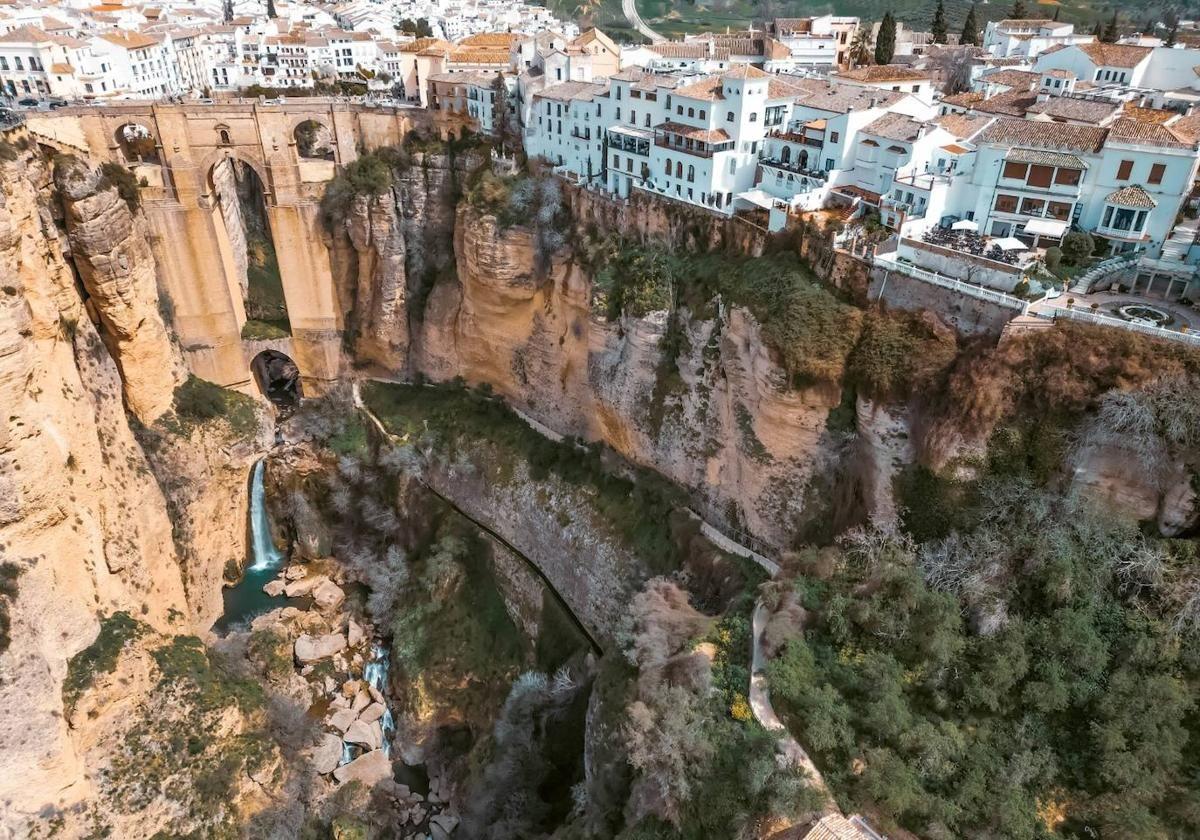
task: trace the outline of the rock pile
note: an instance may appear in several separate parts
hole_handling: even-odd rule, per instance
[[[308,611],[289,606],[255,620],[254,629],[269,623],[275,630],[287,633],[301,678],[298,691],[306,691],[314,707],[323,710],[324,732],[309,754],[315,772],[339,785],[355,781],[391,796],[400,816],[397,836],[406,840],[448,840],[460,822],[449,804],[451,787],[446,779],[431,778],[428,798],[395,781],[384,724],[390,720],[386,696],[365,679],[375,637],[374,628],[349,614],[336,562],[318,560],[306,565],[290,565],[281,570],[279,577],[262,587],[267,594],[312,598]]]

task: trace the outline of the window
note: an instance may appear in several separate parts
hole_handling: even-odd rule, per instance
[[[1031,165],[1027,179],[1028,186],[1043,187],[1048,187],[1052,184],[1053,171],[1053,167],[1042,165]]]
[[[735,118],[733,113],[735,112],[729,111],[726,118],[727,122],[734,122]]]
[[[1055,184],[1070,185],[1078,185],[1080,181],[1081,171],[1076,169],[1063,169],[1061,168],[1056,170],[1056,174],[1054,180]]]
[[[839,132],[834,131],[830,133],[830,143],[839,143]]]
[[[0,56],[0,70],[4,71],[8,71],[9,69],[7,58]]]
[[[622,89],[619,85],[615,87],[616,93],[616,99],[619,100],[622,98]]]
[[[998,194],[995,201],[994,208],[997,212],[1015,213],[1017,208],[1017,197],[1012,195]]]
[[[731,157],[728,163],[728,174],[732,175],[736,174],[736,159]]]
[[[683,107],[682,105],[678,105],[676,111],[677,109],[677,115],[678,115],[682,116],[683,112]]]
[[[1133,161],[1129,160],[1122,160],[1119,165],[1116,176],[1116,180],[1128,180],[1131,175],[1133,165]]]
[[[664,162],[664,174],[669,177],[671,174],[671,170],[672,168],[670,159]]]
[[[1045,205],[1045,201],[1041,199],[1025,198],[1021,202],[1021,214],[1033,216],[1042,216]]]
[[[630,112],[630,121],[631,125],[636,125],[637,119],[636,111],[632,110]]]
[[[752,112],[749,118],[749,122],[753,123],[757,121],[757,112]]]
[[[1004,166],[1003,177],[1025,180],[1028,170],[1027,164],[1006,161]]]
[[[690,106],[687,110],[687,115],[690,119],[695,117],[695,109],[691,107]]]
[[[1056,220],[1065,221],[1069,219],[1071,211],[1071,204],[1062,202],[1052,202],[1048,203],[1047,211],[1046,215]]]
[[[825,166],[826,171],[832,170],[834,167],[834,158],[827,158],[826,161],[826,168]]]
[[[675,165],[675,178],[682,178],[682,162],[677,161]]]
[[[1161,184],[1162,182],[1165,171],[1165,165],[1161,163],[1154,163],[1151,168],[1148,180],[1148,184]]]
[[[693,165],[689,165],[687,171],[687,182],[694,182],[695,178],[695,169]]]

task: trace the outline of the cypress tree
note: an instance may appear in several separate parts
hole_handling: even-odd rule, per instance
[[[1167,30],[1164,40],[1164,45],[1169,47],[1174,46],[1177,40],[1179,21],[1178,16],[1173,9],[1168,9],[1164,16],[1164,20]]]
[[[1105,28],[1101,37],[1101,40],[1107,43],[1116,43],[1118,36],[1118,12],[1114,10],[1112,18]]]
[[[1099,41],[1103,41],[1103,28],[1101,23],[1097,21],[1094,26],[1091,34]]]
[[[947,31],[945,17],[944,0],[938,0],[938,4],[936,8],[931,27],[932,40],[936,44],[945,44],[947,40]]]
[[[274,4],[274,0],[267,0],[267,17],[270,19],[274,19],[278,16]]]
[[[976,8],[973,3],[965,20],[960,40],[960,44],[966,46],[966,45],[979,46],[979,27],[976,12]]]
[[[1023,19],[1027,17],[1027,11],[1025,6],[1023,0],[1015,0],[1014,4],[1010,13],[1010,19]]]
[[[885,65],[890,63],[895,51],[896,23],[891,11],[885,13],[880,25],[876,41],[874,58],[877,65]]]
[[[1061,6],[1056,6],[1054,14],[1052,20],[1056,22],[1059,20],[1059,16],[1061,11]]]

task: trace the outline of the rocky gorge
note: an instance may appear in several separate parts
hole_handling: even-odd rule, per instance
[[[340,384],[300,400],[226,390],[189,374],[133,178],[123,167],[52,155],[18,130],[1,145],[0,405],[0,601],[8,630],[0,647],[0,827],[13,836],[230,837],[765,837],[814,820],[826,807],[797,769],[775,761],[774,737],[756,725],[749,707],[751,610],[764,603],[770,656],[781,658],[843,619],[821,617],[840,570],[856,567],[864,534],[930,544],[971,528],[980,495],[1017,474],[1026,499],[1045,488],[1120,513],[1184,558],[1199,518],[1195,424],[1167,395],[1189,389],[1200,367],[1190,355],[1146,341],[1070,327],[981,338],[961,335],[932,313],[885,312],[866,305],[864,264],[832,251],[826,219],[773,241],[706,216],[633,202],[619,207],[530,166],[518,172],[481,143],[413,137],[401,147],[368,151],[324,188],[322,246],[328,253],[342,319]],[[836,794],[894,830],[953,837],[946,821],[895,803],[868,773],[837,769],[886,766],[879,752],[848,759],[831,746],[822,753]],[[993,590],[962,597],[971,627],[1003,628],[1009,606]],[[821,699],[785,708],[787,724],[813,724]],[[733,545],[748,546],[783,567],[776,581]],[[961,579],[1002,588],[998,563]],[[1156,579],[1190,580],[1184,561]],[[233,205],[221,205],[227,224],[243,224]],[[838,597],[877,591],[877,578]]]

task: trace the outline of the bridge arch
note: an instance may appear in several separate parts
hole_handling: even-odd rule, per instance
[[[320,119],[303,115],[299,118],[293,119],[290,131],[297,155],[301,159],[313,159],[335,161],[337,156],[336,136],[332,128]]]
[[[126,163],[160,163],[159,146],[159,141],[154,131],[142,122],[134,120],[124,122],[117,127],[113,133],[113,138]]]
[[[274,196],[268,172],[264,162],[242,148],[230,147],[218,147],[209,152],[201,160],[196,170],[202,174],[201,195],[210,201],[215,201],[215,190],[214,173],[217,166],[227,160],[243,163],[253,171],[261,185],[263,198],[268,207],[274,204]]]

